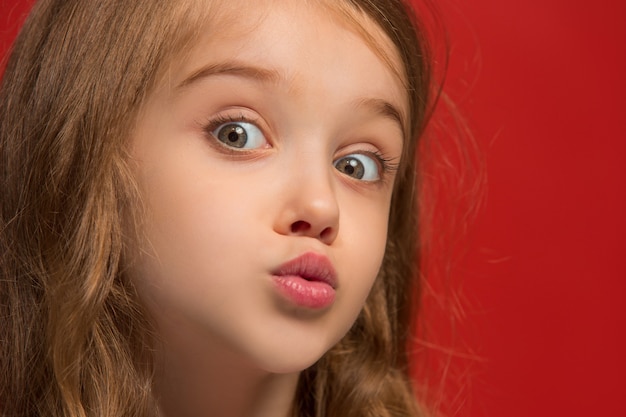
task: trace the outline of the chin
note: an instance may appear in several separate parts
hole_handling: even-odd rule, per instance
[[[257,366],[267,372],[272,373],[281,374],[298,373],[314,365],[332,346],[320,346],[311,342],[302,346],[292,346],[288,349],[283,348],[281,349],[272,349],[264,355],[257,355],[256,360]]]
[[[284,355],[280,357],[271,358],[267,358],[263,363],[259,364],[264,371],[277,374],[288,374],[301,372],[308,368],[317,362],[326,352],[325,351],[315,355]]]

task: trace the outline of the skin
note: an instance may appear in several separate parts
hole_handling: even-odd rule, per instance
[[[402,151],[404,115],[408,109],[401,81],[349,24],[330,16],[327,9],[297,0],[254,2],[254,13],[241,13],[251,2],[210,3],[216,13],[186,58],[172,65],[166,79],[147,100],[132,139],[132,156],[136,166],[136,180],[147,209],[130,274],[156,324],[162,342],[157,353],[160,365],[156,386],[163,416],[288,416],[300,371],[313,364],[345,334],[359,313],[377,275],[383,258],[394,175],[393,165],[398,163]],[[277,294],[271,273],[279,266],[307,252],[325,256],[335,268],[338,281],[334,303],[324,309],[300,307]],[[224,123],[234,123],[247,130],[250,149],[235,149],[217,140]],[[359,179],[337,169],[335,162],[355,153],[364,164],[365,178]],[[399,58],[378,27],[362,17],[364,28],[377,36],[397,67]],[[381,163],[373,153],[382,155],[389,162]]]

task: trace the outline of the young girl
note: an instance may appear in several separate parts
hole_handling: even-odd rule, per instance
[[[407,348],[416,282],[416,148],[431,106],[428,49],[409,5],[397,0],[177,0],[41,0],[36,4],[14,46],[4,74],[0,96],[1,203],[0,208],[0,415],[7,416],[414,416],[423,415],[408,378]]]

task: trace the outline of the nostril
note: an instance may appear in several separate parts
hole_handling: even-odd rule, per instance
[[[320,234],[320,239],[323,241],[327,241],[328,239],[332,239],[332,235],[334,234],[334,230],[330,227],[326,227]]]
[[[304,221],[295,221],[291,226],[291,232],[297,234],[302,234],[307,232],[311,227],[311,226],[308,222]]]

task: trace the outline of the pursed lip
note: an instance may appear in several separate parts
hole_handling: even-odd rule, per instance
[[[336,271],[328,258],[323,255],[311,252],[308,252],[283,264],[271,273],[276,276],[298,276],[308,281],[315,282],[324,282],[336,290],[338,282]]]

